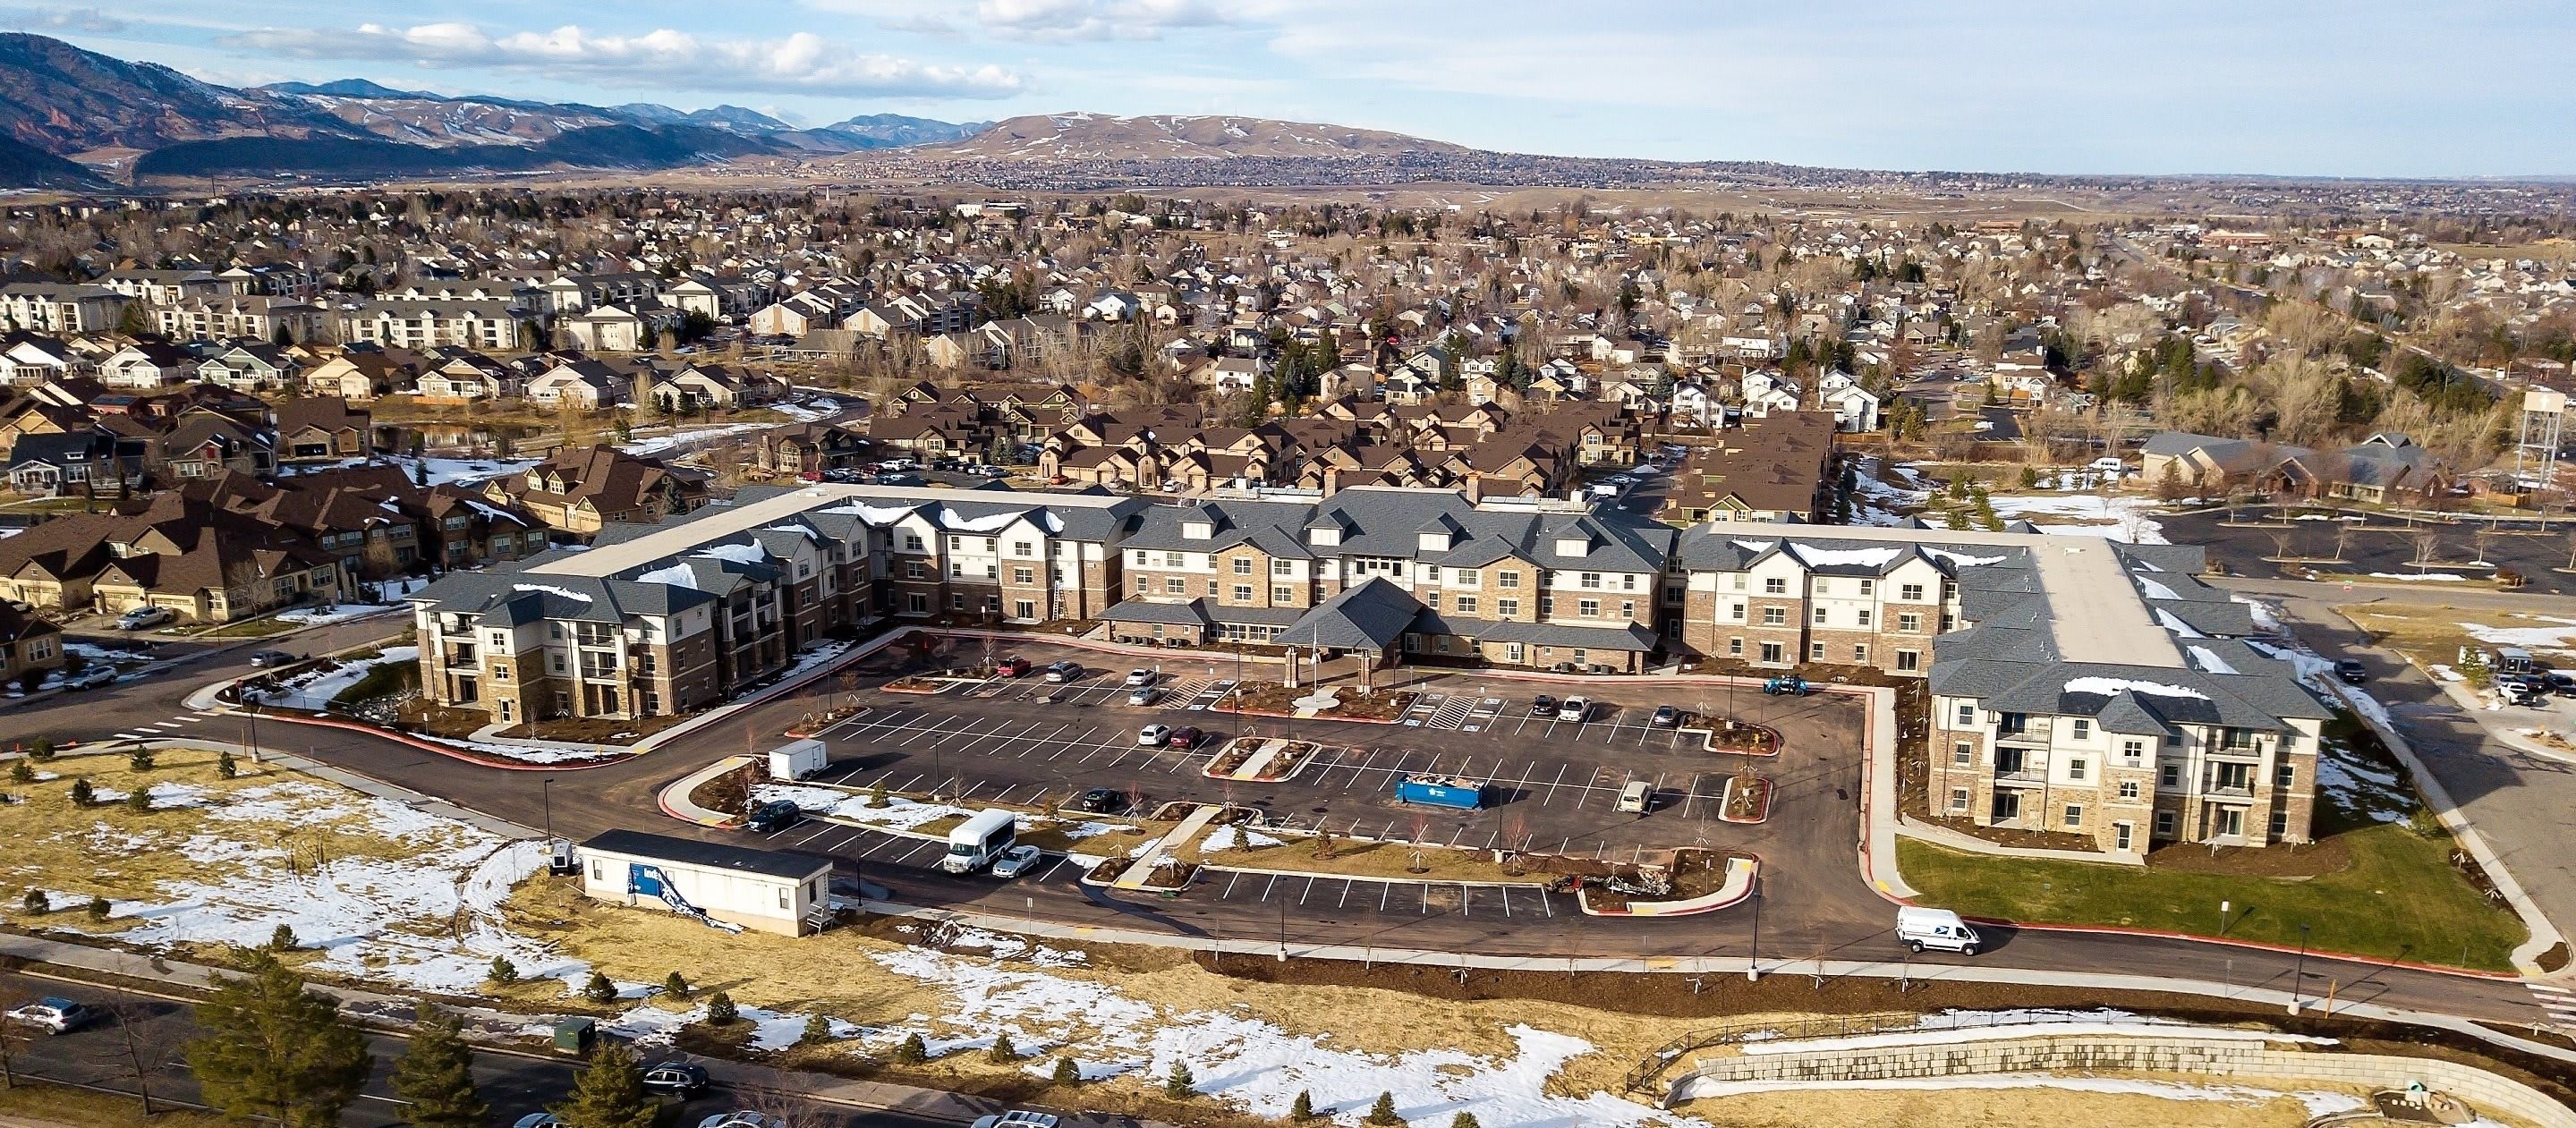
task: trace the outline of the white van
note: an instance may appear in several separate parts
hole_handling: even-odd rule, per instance
[[[1979,935],[1952,910],[1905,906],[1898,909],[1897,936],[1911,950],[1918,953],[1928,949],[1958,952],[1967,955],[1975,955],[1981,943]]]
[[[972,816],[948,832],[948,852],[940,859],[938,868],[947,873],[961,875],[975,872],[990,865],[1015,844],[1015,815],[1008,810],[990,809]]]
[[[1642,815],[1648,812],[1652,803],[1654,789],[1652,781],[1639,780],[1628,783],[1620,792],[1615,804],[1615,813],[1633,813]]]

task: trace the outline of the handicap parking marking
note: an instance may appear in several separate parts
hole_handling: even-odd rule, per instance
[[[1186,707],[1190,711],[1205,711],[1213,707],[1235,684],[1234,679],[1218,679],[1201,689],[1193,695]]]

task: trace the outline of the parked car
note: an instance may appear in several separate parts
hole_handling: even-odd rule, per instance
[[[1076,802],[1077,809],[1087,813],[1118,814],[1127,808],[1127,800],[1125,793],[1115,789],[1103,787],[1097,787],[1086,790]]]
[[[262,650],[253,653],[250,657],[250,664],[256,668],[273,668],[292,664],[303,659],[299,656],[281,650]]]
[[[1127,704],[1134,706],[1148,706],[1154,703],[1160,695],[1160,691],[1150,685],[1131,690],[1127,697]]]
[[[702,1095],[709,1085],[709,1076],[706,1068],[693,1063],[677,1061],[662,1061],[647,1067],[642,1074],[642,1086],[649,1091],[675,1095],[687,1100]]]
[[[1054,662],[1045,668],[1044,677],[1048,683],[1065,683],[1073,681],[1080,677],[1083,671],[1080,665],[1071,660]]]
[[[1002,1114],[982,1116],[972,1123],[971,1128],[1057,1128],[1060,1119],[1052,1114],[1030,1110],[1009,1110]]]
[[[740,1110],[706,1117],[699,1122],[699,1128],[786,1128],[786,1122],[782,1119],[754,1110]]]
[[[1556,714],[1557,720],[1565,722],[1582,722],[1586,720],[1590,711],[1590,703],[1587,698],[1580,696],[1568,696],[1558,707]]]
[[[42,1029],[53,1035],[66,1034],[87,1024],[96,1017],[96,1013],[79,1002],[56,996],[47,996],[5,1012],[5,1017],[10,1021]]]
[[[802,820],[803,812],[796,803],[786,800],[776,800],[760,805],[745,820],[745,830],[763,834],[776,833],[798,824]]]
[[[1141,746],[1161,746],[1167,742],[1172,731],[1169,726],[1157,723],[1143,726],[1138,732],[1137,743]]]
[[[1016,845],[1005,850],[995,859],[989,870],[997,878],[1007,879],[1015,877],[1036,865],[1042,859],[1042,853],[1037,847],[1028,845]]]
[[[1558,703],[1551,695],[1541,694],[1533,698],[1529,711],[1529,715],[1535,717],[1544,717],[1553,716],[1557,711]]]
[[[2535,707],[2546,707],[2547,695],[2527,682],[2517,681],[2499,681],[2499,689],[2505,702],[2512,705]]]
[[[527,1114],[513,1122],[513,1128],[561,1128],[561,1121],[553,1113],[540,1111]]]
[[[1188,750],[1196,747],[1205,736],[1202,730],[1194,726],[1183,726],[1170,731],[1167,738],[1168,746],[1177,749]]]
[[[1650,726],[1657,728],[1673,728],[1679,725],[1682,714],[1676,707],[1669,704],[1658,706],[1650,718]]]
[[[2576,676],[2553,671],[2543,676],[2548,691],[2564,695],[2576,695]]]
[[[65,677],[63,687],[70,690],[90,689],[110,684],[117,680],[118,672],[112,665],[102,662],[94,662]]]
[[[2338,678],[2349,684],[2360,684],[2367,681],[2369,676],[2366,667],[2358,660],[2349,658],[2338,660],[2334,666],[2334,671]]]
[[[1154,685],[1157,676],[1153,671],[1144,669],[1136,669],[1130,671],[1123,680],[1123,686],[1129,688],[1136,688]]]
[[[1016,678],[1024,676],[1034,667],[1027,659],[1014,656],[1005,658],[996,663],[995,672],[997,677]]]
[[[119,630],[140,630],[168,623],[176,617],[168,608],[153,606],[133,608],[120,616],[116,622]]]
[[[1616,801],[1615,812],[1622,813],[1646,814],[1651,807],[1654,789],[1650,781],[1639,780],[1630,782],[1623,787]]]

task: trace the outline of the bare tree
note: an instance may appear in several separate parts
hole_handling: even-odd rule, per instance
[[[2415,550],[2412,562],[2421,573],[2434,558],[2438,552],[2440,538],[2438,532],[2430,528],[2420,528],[2413,534],[2412,539]]]
[[[114,1067],[131,1079],[145,1116],[150,1117],[155,1111],[151,1089],[155,1070],[169,1061],[176,1047],[171,1032],[153,1025],[152,1002],[140,996],[119,992],[102,1007],[113,1025],[114,1036],[102,1050]]]

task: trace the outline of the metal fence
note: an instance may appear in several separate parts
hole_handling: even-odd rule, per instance
[[[1961,1011],[1926,1014],[1915,1012],[1881,1012],[1847,1015],[1820,1015],[1794,1019],[1737,1022],[1690,1032],[1659,1047],[1627,1074],[1626,1090],[1643,1093],[1685,1055],[1716,1047],[1758,1041],[1791,1041],[1901,1032],[1964,1030],[2016,1026],[2083,1023],[2149,1025],[2152,1021],[2140,1016],[2101,1011],[2003,1010],[1999,1011]]]

